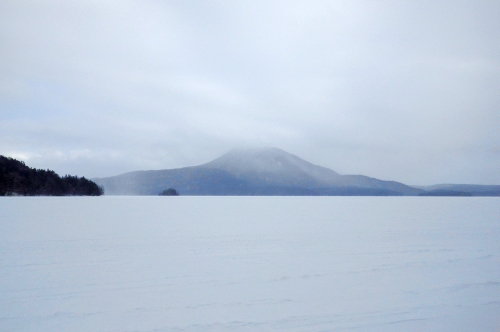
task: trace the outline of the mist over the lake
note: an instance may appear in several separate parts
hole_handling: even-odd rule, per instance
[[[343,174],[359,174],[416,185],[453,183],[500,184],[500,42],[500,3],[493,1],[347,1],[144,1],[66,2],[1,1],[0,9],[0,154],[23,160],[31,166],[89,178],[112,176],[131,171],[185,167],[206,163],[237,147],[278,147],[313,163]]]

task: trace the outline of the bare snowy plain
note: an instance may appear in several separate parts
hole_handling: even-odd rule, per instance
[[[7,197],[0,200],[0,331],[385,331],[500,331],[500,198],[432,197],[181,197],[79,197],[47,198]]]

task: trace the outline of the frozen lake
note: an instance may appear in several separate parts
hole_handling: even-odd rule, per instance
[[[0,331],[361,331],[500,331],[500,198],[404,197],[182,197],[10,197],[0,198]]]

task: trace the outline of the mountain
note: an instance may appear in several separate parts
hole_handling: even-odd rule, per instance
[[[127,173],[113,177],[93,179],[104,188],[107,194],[116,195],[156,195],[168,188],[174,188],[182,195],[339,195],[355,195],[386,196],[417,195],[425,191],[421,189],[411,187],[398,182],[380,180],[360,175],[341,175],[330,169],[315,165],[277,148],[266,148],[262,149],[240,149],[234,150],[212,161],[202,165],[184,168],[150,171],[140,171]]]
[[[422,191],[394,181],[385,181],[360,175],[341,175],[330,169],[312,164],[298,157],[277,148],[267,148],[265,149],[240,149],[234,150],[200,167],[223,170],[238,178],[249,182],[258,187],[290,187],[314,189],[319,192],[324,191],[328,188],[336,188],[355,187],[364,190],[368,188],[385,191],[389,194],[399,193],[405,195],[415,195]]]
[[[95,183],[83,177],[72,176],[68,175],[61,177],[51,170],[44,170],[31,168],[25,165],[24,162],[11,158],[5,157],[0,155],[0,196],[99,196],[103,194],[102,189]]]

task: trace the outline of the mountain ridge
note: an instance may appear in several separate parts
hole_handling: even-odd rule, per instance
[[[181,195],[362,195],[388,196],[417,195],[425,190],[414,188],[395,181],[385,181],[361,175],[341,175],[331,169],[313,164],[283,150],[274,148],[244,149],[234,149],[218,158],[201,165],[174,169],[155,170],[130,172],[112,177],[93,179],[99,184],[103,186],[107,194],[126,195],[155,195],[167,188],[176,188]]]

